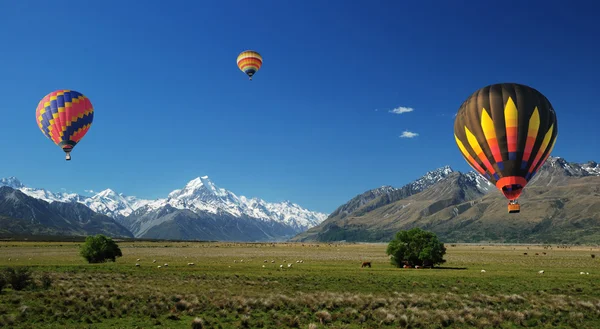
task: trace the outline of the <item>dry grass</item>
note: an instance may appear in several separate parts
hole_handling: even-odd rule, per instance
[[[79,327],[110,328],[116,327],[223,328],[422,328],[552,327],[556,326],[585,328],[600,327],[600,261],[590,257],[590,253],[599,253],[598,248],[545,249],[540,246],[487,246],[465,245],[449,246],[446,267],[466,269],[407,270],[392,268],[381,244],[261,244],[193,243],[165,243],[133,242],[119,243],[124,255],[114,263],[88,265],[78,256],[75,243],[2,242],[0,246],[0,266],[30,266],[38,283],[35,288],[15,291],[7,287],[0,297],[0,327]],[[363,260],[371,261],[374,268],[360,269]],[[546,270],[542,276],[536,273],[541,269]],[[156,265],[170,264],[160,269]],[[580,270],[591,274],[580,275]]]

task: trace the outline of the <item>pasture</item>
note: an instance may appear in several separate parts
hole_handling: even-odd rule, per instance
[[[0,294],[0,327],[16,328],[191,328],[195,319],[195,328],[522,328],[600,328],[600,257],[592,258],[591,253],[600,256],[600,248],[584,247],[557,248],[534,245],[447,245],[446,263],[436,269],[400,269],[392,266],[385,252],[386,244],[268,243],[133,242],[118,242],[123,254],[116,263],[88,264],[79,255],[77,242],[22,242],[0,241],[0,268],[26,266],[30,268],[35,286],[17,292],[7,285]],[[41,279],[44,274],[52,284],[44,287]],[[372,267],[360,268],[363,261],[371,261]]]

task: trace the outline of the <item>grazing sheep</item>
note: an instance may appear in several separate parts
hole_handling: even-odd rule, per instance
[[[262,268],[265,268],[265,265],[262,265]]]
[[[422,267],[418,265],[417,266],[416,264],[415,269],[421,269]]]
[[[159,268],[159,269],[163,267],[159,265],[156,267]]]
[[[595,254],[591,254],[591,258],[595,258]]]
[[[300,263],[299,259],[298,261],[297,259],[296,263]]]
[[[481,273],[485,273],[487,272],[483,269],[482,268]]]
[[[140,260],[138,257],[137,261],[139,262]]]
[[[280,269],[284,268],[283,267],[283,265],[280,265]]]
[[[267,263],[269,261],[265,260],[264,259],[264,263]]]
[[[580,275],[585,275],[585,272],[580,272]]]
[[[303,263],[303,260],[300,260],[300,263]]]
[[[589,275],[589,272],[586,272],[586,275]]]
[[[153,260],[153,263],[156,263],[156,260]]]
[[[138,267],[141,265],[138,263],[136,263],[135,266]]]
[[[541,270],[537,273],[540,274],[544,274],[544,270]]]
[[[289,268],[293,267],[292,266],[292,264],[290,263],[286,266]]]
[[[165,262],[164,267],[168,267],[168,263],[166,263]]]
[[[271,263],[275,263],[274,259],[273,261],[272,259]]]
[[[196,264],[192,263],[188,263],[188,266],[193,266]]]

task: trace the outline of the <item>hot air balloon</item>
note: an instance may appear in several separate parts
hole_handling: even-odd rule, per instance
[[[249,76],[249,79],[252,80],[253,75],[259,70],[262,65],[263,60],[261,55],[257,52],[251,50],[247,50],[240,53],[237,58],[237,64],[240,70]]]
[[[497,187],[509,201],[508,206],[508,213],[520,213],[520,206],[517,200],[525,187],[549,156],[555,144],[557,136],[557,120],[555,112],[549,100],[537,90],[521,84],[511,83],[502,83],[487,86],[476,91],[459,108],[454,125],[454,136],[459,149],[468,164]]]
[[[39,103],[36,110],[36,119],[38,126],[44,135],[51,140],[65,152],[67,161],[71,160],[70,153],[77,144],[85,135],[92,124],[94,112],[92,105],[89,99],[80,93],[72,90],[57,90],[46,95]]]

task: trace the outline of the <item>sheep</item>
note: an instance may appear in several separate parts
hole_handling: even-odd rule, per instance
[[[159,265],[156,267],[159,268],[159,269],[163,267]]]
[[[156,260],[153,260],[153,263],[156,263]]]
[[[138,267],[141,265],[138,263],[136,263],[135,266]]]
[[[292,266],[292,264],[290,263],[286,266],[289,268],[293,267]]]
[[[265,265],[262,265],[262,268],[265,268]]]
[[[544,274],[544,270],[540,270],[539,272],[538,270],[538,274]]]
[[[138,262],[141,260],[138,258],[137,261]]]
[[[166,263],[165,262],[164,267],[168,267],[168,263]]]
[[[580,272],[580,275],[585,275],[585,272]]]
[[[234,263],[237,263],[237,260],[234,260]]]
[[[283,267],[283,265],[280,265],[280,269],[284,268]]]
[[[483,269],[482,268],[481,273],[485,273],[487,272]]]
[[[265,260],[264,259],[264,263],[267,263],[269,261]]]
[[[300,260],[300,263],[303,263],[303,260]]]
[[[271,263],[275,263],[274,259],[273,261],[272,259]]]
[[[189,263],[186,265],[190,266],[194,266],[196,264],[192,263]]]
[[[297,260],[296,263],[299,263],[301,261]]]

